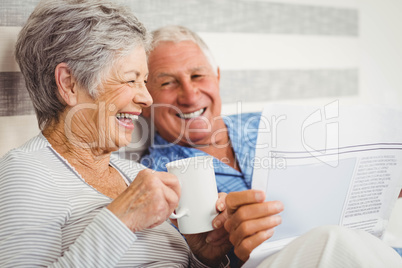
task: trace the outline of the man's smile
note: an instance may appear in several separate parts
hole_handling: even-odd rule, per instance
[[[203,108],[194,112],[188,113],[177,113],[176,116],[183,119],[190,119],[195,118],[201,115],[205,112],[206,108],[207,107]]]

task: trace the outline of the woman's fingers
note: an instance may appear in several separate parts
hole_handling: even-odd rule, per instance
[[[114,213],[118,217],[134,232],[153,227],[163,223],[170,215],[177,206],[180,196],[180,186],[178,180],[174,175],[164,172],[157,172],[147,169],[139,172],[131,185],[108,206],[108,209]]]
[[[153,171],[151,172],[157,174],[160,179],[167,187],[171,189],[175,192],[177,196],[180,196],[181,190],[180,184],[178,179],[175,175],[165,172],[157,172]]]
[[[166,201],[169,206],[169,211],[167,211],[168,215],[166,216],[168,217],[178,205],[178,204],[180,197],[181,190],[179,182],[176,176],[172,174],[163,172],[162,172],[158,174],[159,178],[164,185],[164,189],[163,193]]]

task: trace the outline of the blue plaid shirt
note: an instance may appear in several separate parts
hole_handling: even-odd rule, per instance
[[[236,159],[241,171],[240,172],[215,158],[214,163],[218,192],[224,192],[228,193],[234,191],[240,191],[250,189],[251,185],[253,170],[253,164],[255,153],[255,146],[257,138],[259,124],[261,113],[247,113],[228,116],[223,116],[223,119],[228,129],[230,141],[233,148]],[[170,143],[165,140],[157,133],[156,134],[147,154],[141,159],[141,163],[147,167],[159,171],[166,171],[165,165],[169,162],[185,158],[206,155],[208,154],[196,148],[186,147]]]

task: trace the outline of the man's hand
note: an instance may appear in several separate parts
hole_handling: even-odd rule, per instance
[[[283,210],[283,204],[279,201],[264,202],[265,198],[264,192],[256,190],[246,190],[248,191],[235,192],[229,193],[226,199],[226,203],[228,218],[224,225],[225,229],[229,232],[229,238],[231,242],[235,247],[234,252],[242,261],[246,261],[249,257],[251,251],[263,242],[272,236],[274,232],[273,228],[281,223],[281,218],[278,214]]]
[[[184,235],[191,249],[194,254],[200,261],[209,266],[213,267],[217,267],[224,260],[226,253],[231,249],[232,245],[229,240],[228,234],[223,226],[227,218],[227,214],[226,207],[225,203],[226,193],[219,193],[219,197],[216,203],[216,210],[221,213],[217,215],[213,221],[214,230],[206,233]]]
[[[164,222],[171,214],[178,204],[180,196],[180,185],[176,176],[165,172],[156,172],[149,169],[146,169],[139,172],[135,179],[125,191],[121,194],[111,203],[106,207],[113,213],[134,232],[154,227]]]

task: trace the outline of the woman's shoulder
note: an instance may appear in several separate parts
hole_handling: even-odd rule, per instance
[[[42,136],[38,135],[23,145],[6,153],[0,160],[0,187],[3,191],[10,187],[14,189],[14,185],[18,185],[19,192],[23,192],[25,188],[31,192],[42,189],[54,188],[52,185],[54,186],[49,168],[43,156],[49,150],[47,140]]]
[[[2,157],[0,159],[0,163],[4,161],[10,161],[10,160],[15,158],[16,157],[27,157],[35,155],[36,152],[45,148],[49,146],[51,146],[50,145],[44,136],[41,133],[36,136],[32,138],[20,146],[9,151]]]
[[[4,155],[0,160],[0,171],[6,169],[10,172],[10,168],[14,172],[31,168],[37,166],[35,165],[40,165],[40,159],[38,156],[38,152],[49,146],[49,144],[45,138],[41,135],[37,135],[19,147],[11,150]]]

